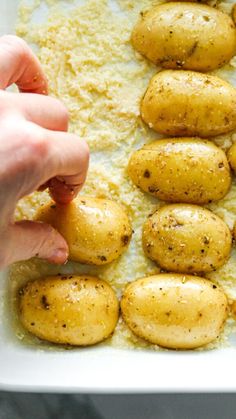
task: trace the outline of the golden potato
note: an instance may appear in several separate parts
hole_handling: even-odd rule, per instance
[[[144,191],[162,200],[173,202],[181,202],[203,204],[218,200],[224,197],[230,188],[231,182],[230,170],[225,153],[213,143],[209,141],[196,138],[171,138],[169,139],[158,140],[146,145],[141,149],[133,153],[129,161],[128,170],[129,175],[133,182]]]
[[[236,143],[234,143],[231,147],[228,152],[228,159],[231,167],[236,174]]]
[[[192,136],[209,137],[229,132],[236,128],[236,89],[225,81],[215,76],[189,71],[165,70],[155,75],[151,80],[147,90],[141,103],[141,115],[143,120],[152,128],[158,132],[166,135],[177,136]]]
[[[234,24],[231,18],[226,14],[212,7],[205,5],[193,3],[177,2],[170,2],[153,7],[150,11],[141,14],[141,18],[134,28],[131,40],[134,48],[154,63],[165,68],[179,69],[180,68],[201,71],[209,71],[220,67],[226,63],[232,58],[236,51],[236,32]]]
[[[201,274],[215,270],[224,264],[227,260],[230,254],[232,238],[228,227],[223,220],[207,209],[195,205],[185,204],[174,204],[164,206],[151,215],[143,226],[143,247],[147,256],[158,263],[162,269],[173,271],[187,273],[201,273]]]
[[[39,279],[27,283],[19,292],[19,307],[20,319],[25,328],[30,332],[40,338],[55,343],[75,345],[92,345],[106,339],[114,330],[118,320],[119,306],[115,293],[108,283],[95,277],[70,275],[59,275]]]
[[[233,318],[236,319],[236,301],[234,300],[233,300],[230,305],[230,313]]]
[[[236,243],[236,222],[234,223],[233,232],[233,237]]]
[[[222,290],[216,285],[210,281],[199,277],[194,276],[168,273],[170,274],[161,274],[137,280],[128,285],[122,297],[121,304],[122,316],[129,327],[134,333],[150,342],[167,348],[180,349],[187,349],[196,348],[206,344],[217,338],[222,328],[227,315],[227,299]]]
[[[236,4],[234,4],[232,10],[232,18],[235,25],[236,22]]]
[[[113,201],[105,199],[98,199],[80,196],[68,205],[62,205],[50,203],[40,207],[34,219],[45,222],[50,224],[60,232],[67,242],[69,246],[69,258],[74,261],[88,264],[101,265],[109,263],[116,259],[126,250],[131,238],[132,232],[131,226],[127,215],[123,208]]]

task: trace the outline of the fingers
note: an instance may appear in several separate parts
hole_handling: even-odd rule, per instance
[[[76,135],[68,133],[66,134],[59,132],[54,133],[45,129],[47,141],[49,142],[49,160],[53,168],[52,176],[48,183],[51,196],[57,202],[63,204],[69,203],[77,194],[81,189],[86,179],[89,162],[89,149],[87,143],[83,140],[78,138]]]
[[[61,101],[58,100],[58,99],[47,96],[39,95],[28,93],[20,94],[16,94],[8,92],[0,92],[0,98],[4,104],[4,108],[3,111],[5,111],[7,106],[10,107],[16,107],[17,110],[22,113],[25,119],[39,125],[44,128],[51,130],[62,131],[67,131],[68,127],[69,117],[68,111]],[[1,111],[1,105],[0,107],[0,113]]]
[[[85,182],[89,160],[89,150],[86,142],[75,135],[67,132],[53,131],[42,128],[31,122],[27,122],[16,114],[5,114],[4,122],[0,122],[0,155],[2,163],[0,169],[0,177],[2,189],[2,193],[8,206],[11,201],[15,204],[16,200],[21,198],[36,190],[42,185],[50,187],[52,197],[59,203],[65,203],[69,202],[74,198]]]
[[[66,263],[68,256],[68,245],[62,236],[54,229],[50,225],[42,223],[29,221],[22,221],[9,226],[8,241],[8,247],[9,251],[6,254],[4,262],[2,267],[14,262],[22,260],[27,260],[33,257],[37,257],[48,260],[49,262],[61,264]]]
[[[4,89],[15,82],[21,92],[29,92],[43,94],[47,94],[48,92],[47,80],[39,61],[28,46],[22,39],[12,35],[7,35],[0,38],[0,89]]]

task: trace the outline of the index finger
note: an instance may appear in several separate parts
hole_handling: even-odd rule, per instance
[[[32,51],[23,39],[13,35],[6,35],[0,38],[0,89],[5,89],[15,82],[21,92],[28,92],[42,94],[48,94],[48,87],[47,80],[39,61]]]

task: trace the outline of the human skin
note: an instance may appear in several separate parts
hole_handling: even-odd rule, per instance
[[[69,117],[67,109],[59,100],[48,96],[48,86],[46,77],[38,60],[26,43],[16,36],[7,35],[0,38],[0,269],[16,261],[29,259],[34,256],[45,259],[53,263],[65,263],[68,256],[68,248],[67,244],[61,235],[49,225],[42,223],[25,220],[18,222],[14,222],[14,213],[18,200],[36,190],[41,190],[48,188],[53,199],[58,203],[67,204],[75,197],[82,187],[85,181],[89,160],[89,150],[86,142],[75,135],[67,132]],[[14,83],[18,86],[19,93],[12,93],[4,89]]]

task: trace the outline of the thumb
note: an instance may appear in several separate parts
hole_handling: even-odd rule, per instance
[[[68,245],[64,239],[53,227],[48,224],[30,221],[21,221],[10,226],[10,239],[8,243],[9,254],[6,255],[6,265],[17,261],[29,259],[33,257],[37,257],[48,260],[49,262],[61,264],[66,263],[68,256]]]

